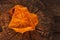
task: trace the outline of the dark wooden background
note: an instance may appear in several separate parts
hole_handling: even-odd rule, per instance
[[[11,1],[11,0],[0,0],[0,15],[1,17],[0,17],[1,19],[0,19],[0,24],[1,24],[1,26],[3,28],[3,31],[2,32],[0,32],[0,40],[60,40],[60,0],[13,0]],[[39,18],[39,24],[37,25],[37,29],[34,31],[33,32],[27,32],[22,35],[22,34],[19,33],[16,33],[16,32],[10,29],[7,28],[10,21],[9,15],[8,12],[13,6],[17,5],[17,4],[22,5],[28,7],[28,8],[30,12],[33,12],[37,14]],[[42,25],[43,27],[42,28],[45,28],[40,31],[40,29],[39,28],[41,28],[40,26]],[[43,33],[44,31],[45,33]],[[42,24],[40,25],[40,24]],[[47,34],[45,35],[45,34]]]

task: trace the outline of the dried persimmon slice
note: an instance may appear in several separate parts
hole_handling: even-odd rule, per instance
[[[12,18],[10,22],[8,27],[12,29],[17,32],[22,33],[26,32],[27,31],[31,31],[35,30],[35,28],[38,23],[38,19],[37,15],[28,11],[27,7],[21,6],[22,5],[17,5],[15,6],[9,11],[12,16]],[[14,8],[14,12],[13,10]],[[12,11],[13,11],[13,12],[12,13]]]

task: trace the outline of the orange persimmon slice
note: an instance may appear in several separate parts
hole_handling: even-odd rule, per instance
[[[12,18],[8,26],[10,28],[17,32],[22,33],[26,32],[27,31],[31,31],[35,30],[35,28],[38,23],[38,19],[37,15],[28,11],[27,7],[21,6],[22,5],[17,5],[15,6],[9,11],[12,16]]]

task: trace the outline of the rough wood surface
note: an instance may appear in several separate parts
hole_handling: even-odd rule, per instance
[[[16,4],[21,4],[29,8],[28,8],[30,12],[33,12],[36,13],[38,15],[38,19],[39,19],[39,24],[37,25],[36,30],[32,31],[32,32],[27,32],[23,34],[17,33],[15,31],[12,30],[7,28],[5,28],[5,26],[8,26],[9,23],[9,20],[11,19],[7,18],[7,20],[3,19],[6,17],[2,16],[3,17],[2,20],[1,20],[3,25],[2,26],[3,27],[3,32],[0,33],[0,40],[50,40],[51,38],[50,38],[52,34],[51,34],[51,28],[53,26],[53,18],[52,18],[52,15],[50,15],[50,12],[48,12],[48,10],[45,8],[44,4],[42,2],[40,2],[40,0],[35,1],[35,0],[30,0],[29,2],[28,0],[23,1],[20,0],[16,3],[15,2],[13,3],[13,1],[1,1],[0,3],[2,4],[0,6],[1,7],[1,13],[3,15],[3,14],[8,14],[8,12],[10,8],[13,7],[14,5],[16,5]],[[9,17],[9,15],[6,16]],[[4,22],[2,20],[4,20]],[[7,3],[8,2],[8,4]],[[9,2],[11,2],[9,3]],[[4,24],[5,23],[5,25]],[[4,10],[3,10],[4,9]],[[8,21],[8,22],[7,22]],[[4,26],[4,27],[3,26]]]

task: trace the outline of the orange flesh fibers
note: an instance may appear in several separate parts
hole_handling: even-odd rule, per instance
[[[32,13],[29,12],[27,8],[28,7],[19,6],[21,5],[17,5],[15,6],[9,11],[12,16],[12,19],[11,20],[8,26],[10,28],[17,32],[22,33],[29,31],[31,31],[35,30],[35,28],[38,23],[38,18],[36,14]],[[15,13],[11,12],[14,10],[13,9],[15,9],[14,12]],[[12,15],[12,14],[13,14],[14,15]]]

